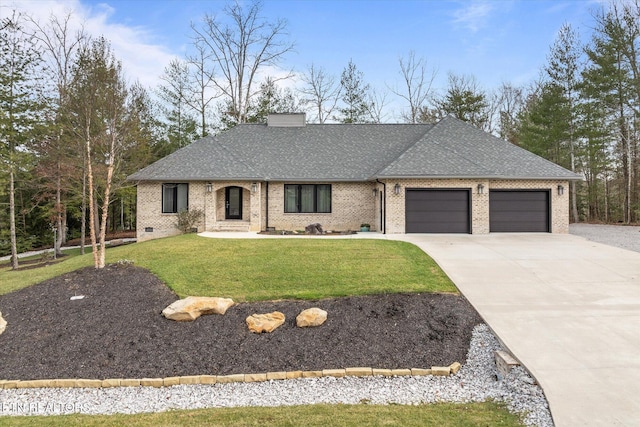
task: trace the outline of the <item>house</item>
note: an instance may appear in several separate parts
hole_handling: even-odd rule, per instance
[[[201,210],[204,214],[197,226],[198,231],[233,230],[257,231],[268,230],[300,230],[310,223],[319,223],[327,230],[358,230],[363,222],[371,225],[371,230],[386,233],[411,233],[568,232],[568,183],[579,176],[551,162],[452,117],[448,117],[435,124],[306,124],[304,114],[271,114],[266,124],[241,124],[219,135],[205,137],[133,174],[127,179],[137,183],[137,236],[140,241],[177,234],[176,213],[182,209]]]

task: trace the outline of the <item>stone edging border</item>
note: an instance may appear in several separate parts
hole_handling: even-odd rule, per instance
[[[245,383],[304,378],[334,377],[397,376],[444,376],[455,375],[460,369],[462,365],[458,362],[454,362],[450,366],[442,367],[433,366],[429,369],[418,368],[406,369],[379,369],[367,367],[359,367],[339,369],[328,369],[316,371],[286,371],[251,374],[214,375],[182,376],[159,378],[125,379],[106,379],[102,380],[90,379],[57,379],[35,380],[0,380],[0,389],[39,388],[98,388],[146,386],[155,387],[165,387],[179,385],[216,384],[244,382]]]

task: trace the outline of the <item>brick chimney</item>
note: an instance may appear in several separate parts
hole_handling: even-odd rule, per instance
[[[270,127],[304,127],[306,123],[306,113],[269,113],[267,119],[267,125]]]

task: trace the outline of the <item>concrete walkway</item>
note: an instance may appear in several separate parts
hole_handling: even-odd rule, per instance
[[[640,426],[640,253],[609,246],[570,235],[532,234],[492,234],[487,235],[400,235],[387,237],[414,243],[435,259],[512,353],[521,361],[541,385],[547,397],[556,426]]]

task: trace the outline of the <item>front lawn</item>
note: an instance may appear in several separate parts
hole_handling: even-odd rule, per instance
[[[490,402],[483,403],[455,404],[408,405],[316,405],[268,408],[256,407],[173,411],[161,413],[129,415],[104,415],[100,416],[74,415],[47,417],[0,417],[0,425],[22,426],[63,426],[67,427],[82,426],[154,426],[213,425],[222,427],[227,426],[316,426],[320,427],[331,426],[401,426],[406,427],[417,426],[459,427],[494,426],[517,427],[522,425],[517,415],[509,413],[503,405]]]
[[[338,296],[409,292],[446,292],[457,293],[457,289],[431,258],[410,243],[382,240],[332,239],[210,239],[190,234],[107,249],[107,263],[127,260],[154,273],[179,295],[228,296],[240,301],[273,300],[291,298],[313,299]],[[49,417],[0,417],[0,425],[20,426],[25,425],[64,426],[113,425],[152,426],[186,425],[254,426],[259,425],[290,426],[298,425],[321,426],[399,425],[406,426],[465,426],[488,425],[522,426],[518,416],[510,413],[500,404],[485,402],[470,404],[400,405],[318,405],[270,408],[238,408],[173,411],[152,414],[93,416],[79,414]],[[57,264],[14,272],[6,267],[0,267],[0,295],[94,264],[92,254],[83,255],[72,254]]]
[[[238,301],[253,301],[297,298],[308,299],[354,295],[406,292],[457,292],[454,285],[429,256],[413,245],[405,242],[363,239],[224,239],[203,238],[192,234],[111,248],[107,252],[107,262],[112,263],[121,260],[130,260],[154,273],[181,297],[189,295],[231,297]],[[54,265],[14,272],[7,268],[0,270],[0,295],[93,264],[92,254],[74,256]]]

